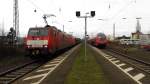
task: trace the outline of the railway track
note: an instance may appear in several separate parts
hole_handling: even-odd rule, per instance
[[[74,51],[73,49],[72,51],[66,52],[67,51],[60,52],[54,55],[55,56],[49,59],[50,60],[46,59],[41,59],[35,60],[31,62],[21,65],[11,69],[4,72],[0,73],[0,84],[10,84],[22,77],[27,74],[33,71],[34,70],[35,70],[45,64],[50,61],[51,62],[56,60],[56,62],[58,57],[62,59],[61,60],[66,57],[65,53],[66,55],[67,54]],[[65,55],[64,57],[63,55],[64,55]]]
[[[105,53],[111,54],[115,53],[116,55],[117,53],[117,56],[115,55],[112,56],[119,58],[120,56],[122,60],[131,65],[138,68],[139,69],[149,74],[150,74],[150,62],[146,62],[140,59],[135,58],[131,56],[129,56],[125,54],[121,53],[116,50],[110,48],[106,50],[111,51],[109,52],[107,52]],[[112,52],[113,53],[110,53],[110,52]],[[122,59],[122,57],[123,57],[123,58]]]
[[[98,52],[99,55],[103,57],[109,62],[113,65],[119,70],[121,71],[133,80],[134,80],[135,83],[131,83],[134,84],[149,84],[150,82],[149,77],[150,79],[150,67],[149,63],[145,62],[142,60],[141,60],[138,58],[131,57],[125,54],[118,52],[117,50],[107,49],[102,50],[95,47],[90,46],[97,52]]]
[[[34,60],[34,61],[21,65],[14,68],[1,73],[0,74],[0,84],[10,84],[16,80],[22,77],[32,71],[36,69],[42,65],[44,64],[44,62],[40,62],[39,64],[38,60]]]

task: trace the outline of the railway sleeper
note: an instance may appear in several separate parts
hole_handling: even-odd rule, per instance
[[[20,72],[25,71],[29,71],[34,69],[36,67],[27,67],[29,68],[25,68],[18,71],[16,72],[22,71]]]
[[[150,72],[150,70],[144,70],[147,71],[149,74]]]
[[[143,66],[145,65],[141,66],[143,65],[139,66],[140,67],[145,70],[150,70],[150,67],[148,66]],[[138,65],[137,64],[137,66],[138,66]]]
[[[39,66],[37,65],[31,65],[33,66],[28,66],[24,68],[26,69],[30,68],[28,69],[32,68],[33,70],[33,68]]]
[[[3,77],[13,78],[16,78],[22,75],[23,74],[9,74]]]
[[[146,71],[150,72],[150,69],[143,69]]]
[[[4,77],[13,78],[15,78],[19,75],[7,74],[9,75],[5,75]]]
[[[9,84],[9,81],[5,80],[7,81],[4,80],[2,81],[0,81],[0,84]]]
[[[24,70],[20,71],[14,72],[14,74],[21,74],[29,72],[29,70]]]
[[[6,81],[14,79],[12,78],[2,77],[1,76],[0,81]]]
[[[29,71],[35,68],[32,68],[34,67],[30,68],[25,68],[19,71]]]
[[[8,84],[13,80],[16,78],[10,78],[2,77],[4,78],[0,78],[0,84]]]
[[[22,75],[26,73],[24,72],[14,72],[10,74],[14,75]]]
[[[150,69],[150,66],[143,66],[143,68]]]

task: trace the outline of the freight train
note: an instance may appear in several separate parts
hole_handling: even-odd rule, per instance
[[[93,38],[92,38],[88,41],[90,44],[99,48],[104,48],[108,45],[108,41],[105,34],[103,33],[99,33]]]
[[[32,56],[45,55],[54,54],[56,52],[64,49],[67,48],[74,46],[76,44],[76,40],[74,36],[73,38],[73,36],[59,30],[54,26],[48,26],[50,25],[43,27],[37,27],[33,28],[35,27],[29,29],[28,34],[26,38],[25,47],[26,51],[26,55]]]

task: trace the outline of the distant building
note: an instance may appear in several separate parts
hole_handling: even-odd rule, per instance
[[[128,37],[124,35],[120,37],[115,38],[119,40],[122,39],[130,39],[130,37]]]
[[[142,33],[140,32],[134,32],[136,33],[132,33],[132,39],[140,39],[140,35],[142,35]]]
[[[141,28],[141,26],[139,20],[137,19],[136,32],[132,33],[131,35],[131,39],[140,39],[140,35],[142,35]]]

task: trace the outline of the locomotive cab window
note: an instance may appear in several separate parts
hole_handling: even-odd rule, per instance
[[[28,35],[33,36],[44,36],[48,35],[48,29],[40,28],[33,28],[29,29]]]
[[[100,38],[106,38],[105,34],[101,33],[100,32],[97,36]]]

